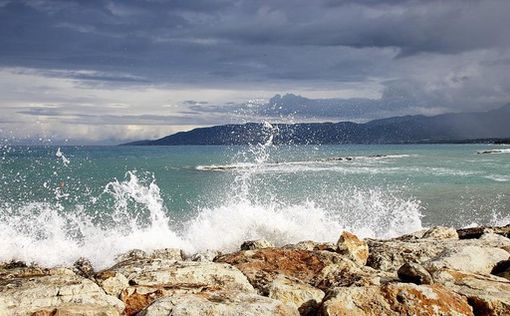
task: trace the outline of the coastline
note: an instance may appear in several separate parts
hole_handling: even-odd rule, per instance
[[[510,225],[500,227],[479,227],[460,229],[437,227],[390,239],[361,239],[348,232],[340,232],[337,244],[305,241],[276,248],[265,240],[247,241],[242,244],[239,251],[231,253],[207,252],[188,254],[179,249],[161,249],[149,253],[136,249],[119,256],[112,267],[97,272],[86,258],[82,258],[69,267],[42,267],[16,261],[0,264],[0,315],[275,315],[510,315]]]

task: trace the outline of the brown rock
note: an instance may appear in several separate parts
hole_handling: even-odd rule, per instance
[[[414,263],[406,263],[398,269],[397,273],[399,277],[403,282],[407,282],[414,283],[419,285],[424,284],[433,284],[433,279],[430,273],[422,266],[418,264]]]
[[[348,257],[355,262],[363,266],[367,263],[367,261],[369,254],[369,249],[367,243],[356,236],[348,232],[344,231],[341,235],[337,243],[337,252]]]
[[[273,281],[269,286],[269,297],[285,303],[290,306],[294,306],[299,311],[301,315],[306,315],[315,314],[325,295],[323,291],[312,286],[295,279],[291,279],[287,277],[280,276]]]
[[[391,315],[421,315],[425,316],[434,315],[473,315],[472,309],[468,304],[466,298],[454,293],[450,292],[441,285],[418,285],[406,283],[390,283],[378,287],[374,286],[368,287],[349,287],[337,288],[333,290],[323,304],[321,313],[328,316],[339,315],[345,316],[349,315],[366,316]]]
[[[510,315],[510,281],[500,277],[489,275],[483,275],[447,269],[443,269],[432,274],[436,283],[441,283],[450,290],[467,297],[469,303],[473,308],[475,315]]]
[[[296,279],[322,289],[327,289],[332,286],[348,286],[356,284],[371,284],[376,281],[377,277],[372,275],[373,269],[364,269],[347,258],[336,253],[325,251],[311,251],[295,249],[267,248],[258,250],[244,251],[223,255],[216,258],[216,262],[222,262],[230,264],[236,267],[244,273],[248,278],[251,284],[263,295],[268,295],[268,288],[275,279],[280,276]]]

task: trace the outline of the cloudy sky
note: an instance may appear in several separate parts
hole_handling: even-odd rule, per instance
[[[137,139],[154,138],[195,127],[252,120],[289,121],[362,121],[389,116],[420,113],[430,115],[452,111],[473,111],[493,109],[510,102],[510,0],[450,0],[446,1],[416,0],[143,0],[0,0],[0,138],[11,143],[28,139],[75,143],[113,143]]]

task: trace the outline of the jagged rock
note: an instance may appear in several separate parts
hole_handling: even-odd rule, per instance
[[[398,239],[382,240],[367,240],[370,252],[367,265],[378,270],[393,272],[395,271],[406,262],[424,264],[430,261],[439,260],[439,256],[445,257],[452,252],[469,254],[469,252],[477,252],[482,254],[482,258],[485,258],[491,262],[501,257],[503,257],[506,251],[502,249],[510,249],[510,239],[492,234],[486,234],[483,238],[470,240],[463,240],[445,239],[441,240],[433,239],[399,240]],[[453,262],[448,262],[448,264],[456,264]],[[485,273],[490,273],[490,270]]]
[[[334,289],[323,303],[321,313],[326,316],[340,315],[344,316],[349,315],[363,316],[396,315],[421,315],[425,316],[432,315],[473,315],[472,309],[468,304],[466,298],[454,293],[450,292],[441,285],[417,285],[409,283],[390,283],[378,287],[374,286],[368,287],[343,287]]]
[[[355,262],[363,266],[367,263],[369,252],[368,246],[366,242],[360,239],[356,236],[348,232],[344,231],[341,235],[337,243],[337,252],[348,257]]]
[[[220,253],[222,252],[211,250],[207,250],[203,252],[196,253],[186,258],[186,260],[201,262],[210,262],[214,261],[214,258],[222,254]]]
[[[121,293],[125,288],[129,287],[129,280],[122,274],[117,272],[109,271],[104,271],[96,274],[95,278],[97,282],[103,289],[107,294],[117,297],[119,297]]]
[[[510,236],[510,223],[509,225],[498,227],[474,227],[458,229],[457,232],[459,236],[460,239],[475,239],[480,238],[483,234],[488,233],[495,233],[503,236],[509,238]]]
[[[138,259],[121,262],[109,269],[103,271],[98,275],[106,275],[116,273],[121,274],[127,278],[129,286],[120,293],[121,300],[126,303],[126,315],[132,315],[138,312],[158,298],[178,293],[195,293],[207,290],[236,290],[251,293],[256,292],[248,280],[239,270],[227,264],[208,262],[179,261],[164,259]]]
[[[87,259],[82,257],[77,260],[73,265],[73,271],[77,274],[83,277],[88,278],[92,278],[94,274],[94,270],[92,265],[90,261]]]
[[[235,316],[239,315],[252,316],[266,315],[295,316],[299,315],[297,309],[282,302],[255,294],[236,291],[222,291],[206,292],[208,291],[194,294],[176,294],[159,299],[146,308],[137,315],[144,316],[171,316],[212,315]]]
[[[462,271],[476,273],[489,274],[492,270],[500,261],[507,260],[510,256],[508,252],[502,249],[476,246],[461,246],[457,247],[454,247],[444,250],[434,258],[424,263],[424,266],[430,271],[437,270],[443,268],[449,268]]]
[[[283,276],[278,276],[269,286],[269,297],[278,300],[296,308],[300,313],[302,315],[307,315],[317,310],[325,295],[321,290],[295,279],[291,279]]]
[[[337,250],[337,246],[334,243],[330,242],[326,242],[322,243],[311,241],[302,241],[295,244],[289,244],[282,247],[282,248],[287,249],[295,249],[311,251],[317,251],[321,250],[334,252]]]
[[[57,307],[51,308],[46,308],[35,311],[30,314],[32,316],[119,316],[121,315],[117,309],[113,306],[107,306],[91,304],[65,304]]]
[[[274,245],[268,241],[263,239],[259,239],[261,240],[255,240],[247,241],[243,242],[241,246],[240,247],[241,250],[253,250],[257,249],[270,248],[274,247]]]
[[[399,277],[402,281],[407,282],[414,283],[419,285],[424,284],[433,284],[433,279],[430,273],[422,266],[418,264],[414,263],[406,263],[398,269],[397,273]]]
[[[438,240],[447,239],[458,239],[459,237],[457,231],[453,228],[438,226],[434,227],[433,227],[428,230],[423,234],[422,238],[429,239],[440,239]]]
[[[62,268],[56,269],[44,269],[33,267],[26,268],[18,268],[10,274],[4,272],[4,277],[0,281],[0,315],[27,314],[43,309],[59,308],[59,306],[71,304],[85,305],[112,306],[119,312],[124,311],[124,304],[118,299],[112,296],[107,295],[98,285],[90,280],[77,275],[71,270]]]
[[[244,251],[223,255],[216,258],[216,262],[224,262],[233,265],[243,272],[248,278],[253,286],[263,295],[268,295],[270,285],[277,277],[282,276],[297,279],[303,282],[322,289],[326,289],[332,286],[348,286],[356,284],[371,284],[378,281],[376,276],[371,275],[372,270],[364,270],[358,265],[347,258],[336,253],[325,251],[310,251],[295,249],[268,248],[255,250]]]
[[[491,275],[483,275],[448,269],[442,269],[433,273],[435,282],[444,284],[444,286],[451,290],[468,298],[468,302],[473,308],[475,315],[490,315],[497,316],[510,315],[510,281],[503,278]]]
[[[173,248],[166,248],[162,249],[155,250],[148,252],[138,249],[134,249],[122,254],[118,255],[115,259],[116,262],[121,262],[130,260],[149,259],[163,259],[179,261],[183,260],[183,255],[182,250]]]

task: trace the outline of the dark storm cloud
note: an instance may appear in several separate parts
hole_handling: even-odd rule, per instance
[[[7,69],[2,82],[10,84],[13,74],[27,75],[0,91],[0,114],[12,112],[25,118],[61,119],[61,123],[97,125],[208,124],[225,122],[233,115],[251,118],[276,118],[288,116],[299,119],[336,120],[363,120],[392,115],[485,109],[500,106],[510,101],[510,24],[508,16],[510,1],[504,0],[273,0],[0,0],[0,71]],[[246,92],[245,100],[261,96],[269,98],[277,92],[282,94],[260,103],[243,102],[228,94],[234,90]],[[38,77],[65,80],[50,83],[40,82],[23,88],[23,81]],[[57,103],[58,107],[43,107],[34,105]],[[189,91],[187,95],[177,92],[172,96],[172,89]],[[230,91],[218,97],[212,90]],[[135,92],[146,93],[139,100]],[[331,92],[326,96],[318,96],[319,92]],[[161,91],[166,91],[169,97],[161,96]],[[152,96],[160,97],[151,104]]]
[[[277,80],[310,79],[337,80],[341,81],[364,76],[368,70],[362,64],[374,56],[365,51],[350,57],[345,48],[396,48],[401,56],[423,52],[456,53],[482,48],[507,47],[510,43],[510,33],[506,32],[510,2],[506,1],[331,1],[226,1],[155,1],[145,0],[109,1],[80,1],[18,0],[5,2],[0,8],[0,63],[4,66],[15,66],[58,69],[89,69],[106,73],[111,71],[122,72],[160,82],[199,82],[214,79],[224,81],[273,79]],[[123,77],[82,78],[110,81],[131,79]],[[298,57],[297,50],[306,55],[306,59]]]

